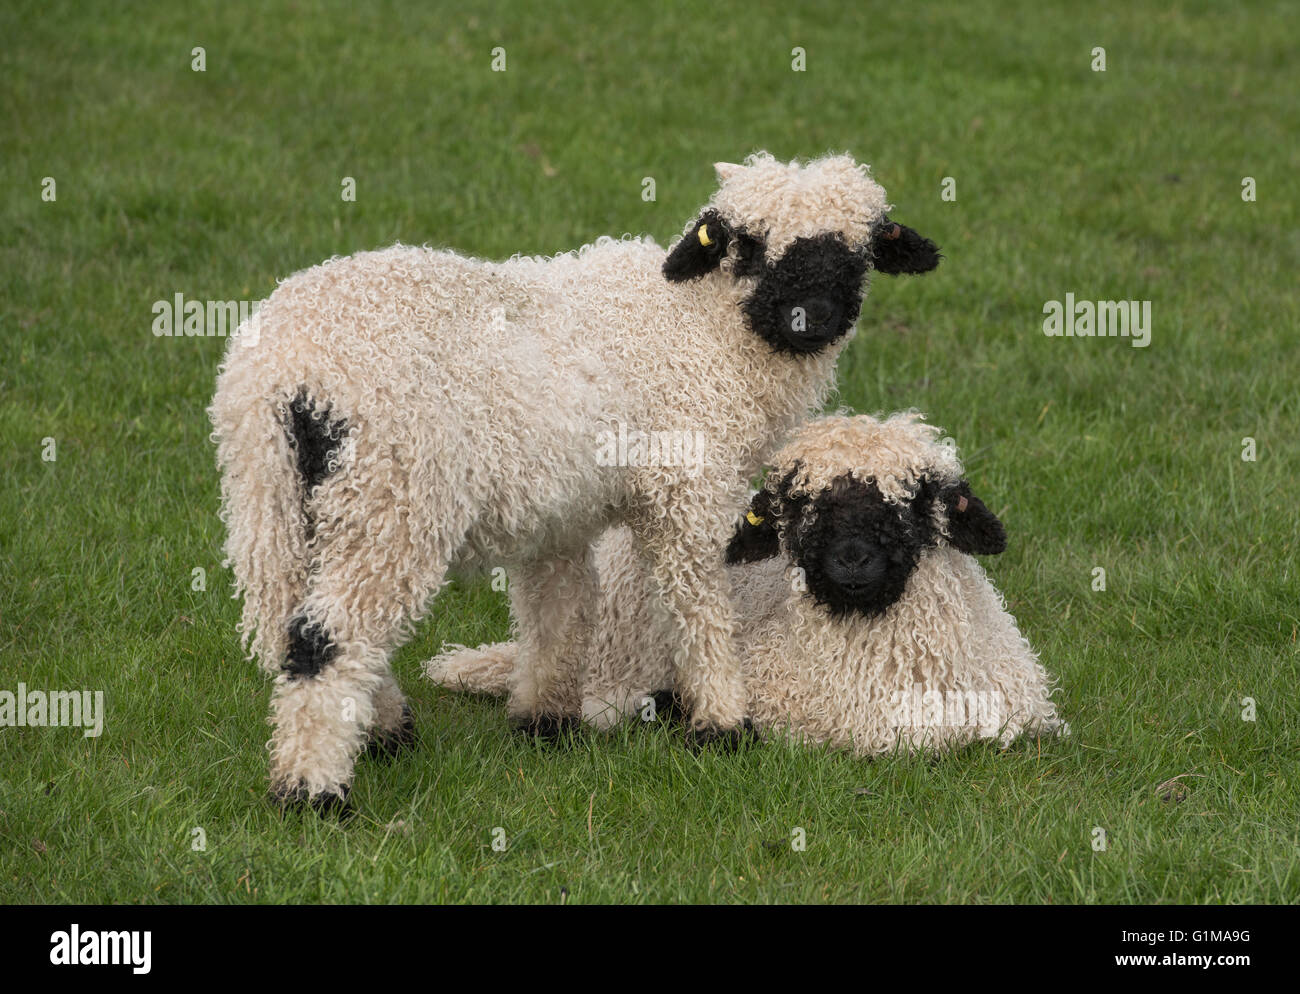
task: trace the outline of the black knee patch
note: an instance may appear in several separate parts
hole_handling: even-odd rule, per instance
[[[286,432],[296,455],[298,469],[303,481],[305,492],[309,493],[337,468],[342,441],[347,431],[347,421],[331,416],[331,407],[312,403],[304,386],[290,404],[287,417]]]
[[[288,650],[282,669],[293,678],[317,676],[334,657],[338,647],[332,642],[323,626],[317,622],[311,622],[304,616],[299,616],[290,621]]]

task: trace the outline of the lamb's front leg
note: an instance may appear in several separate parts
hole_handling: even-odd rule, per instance
[[[581,683],[589,650],[598,584],[587,548],[570,556],[525,564],[509,573],[511,607],[516,627],[517,654],[508,707],[513,725],[531,734],[552,738],[567,728],[576,729],[581,712]]]
[[[729,583],[725,567],[725,544],[736,512],[728,506],[701,500],[697,494],[676,495],[662,514],[633,522],[680,640],[673,659],[677,690],[691,713],[690,738],[696,746],[720,738],[730,745],[739,744],[745,728],[748,702],[743,674],[734,650],[734,622]]]

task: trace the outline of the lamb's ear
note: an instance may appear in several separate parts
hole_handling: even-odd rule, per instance
[[[780,546],[779,534],[776,528],[772,494],[764,489],[755,494],[745,518],[737,526],[726,552],[726,561],[729,565],[754,562],[769,558],[778,554]]]
[[[724,182],[741,172],[745,167],[739,164],[719,161],[714,164],[715,172],[719,181]]]
[[[730,230],[717,212],[712,210],[703,213],[690,232],[682,237],[668,254],[663,266],[664,275],[670,282],[682,282],[698,278],[718,267],[725,254],[731,235]]]
[[[949,529],[949,544],[962,552],[974,555],[995,555],[1005,551],[1007,541],[1004,526],[979,498],[974,496],[967,481],[962,479],[958,484],[944,488],[939,495],[947,513]]]
[[[938,248],[934,243],[911,228],[892,222],[887,216],[876,229],[872,238],[873,261],[876,271],[889,275],[925,273],[936,268],[941,258]]]

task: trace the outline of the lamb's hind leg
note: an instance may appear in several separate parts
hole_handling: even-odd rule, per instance
[[[351,784],[354,763],[376,718],[375,698],[386,676],[387,654],[384,648],[334,633],[342,627],[336,615],[329,621],[316,620],[313,616],[330,616],[318,600],[306,605],[289,626],[289,648],[283,671],[277,678],[272,697],[271,796],[281,804],[308,803],[322,811],[344,807]]]
[[[350,788],[355,760],[369,739],[383,748],[400,742],[409,735],[409,712],[389,666],[390,655],[443,581],[447,565],[448,533],[412,519],[417,503],[404,498],[408,484],[399,459],[377,457],[344,467],[314,490],[305,511],[312,526],[312,568],[301,607],[289,624],[288,651],[272,699],[271,783],[273,796],[283,802],[307,802],[322,809],[343,806]]]
[[[396,756],[402,749],[414,746],[416,738],[413,714],[391,670],[385,674],[379,687],[374,694],[375,720],[370,729],[366,751],[368,755],[378,758],[390,758]]]
[[[414,737],[410,711],[389,667],[390,653],[400,644],[405,622],[419,611],[403,603],[402,584],[387,570],[367,574],[358,570],[357,563],[330,559],[330,565],[314,577],[300,614],[290,623],[289,648],[284,670],[277,679],[272,702],[272,795],[282,802],[308,802],[319,809],[340,806],[346,801],[357,756],[368,743],[377,752],[393,752]]]
[[[581,684],[590,642],[597,584],[588,549],[569,556],[531,563],[510,572],[511,605],[517,632],[517,655],[510,696],[509,711],[514,726],[528,733],[549,738],[577,727],[581,711]]]

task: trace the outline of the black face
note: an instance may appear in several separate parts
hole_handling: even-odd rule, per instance
[[[754,266],[759,282],[743,306],[750,327],[777,351],[798,354],[815,353],[846,334],[858,318],[869,261],[868,252],[851,250],[837,233],[824,235],[797,239],[773,265]]]
[[[940,255],[935,244],[909,228],[884,219],[873,231],[868,246],[852,250],[838,232],[796,239],[776,261],[768,260],[762,236],[727,222],[716,210],[707,210],[669,252],[662,269],[670,283],[697,280],[719,267],[733,241],[736,247],[733,275],[738,278],[757,277],[758,283],[742,307],[750,327],[778,352],[798,356],[816,353],[848,332],[859,315],[868,268],[889,274],[929,272],[938,265]]]
[[[749,515],[739,524],[727,550],[727,562],[734,564],[757,561],[784,552],[803,571],[809,596],[838,617],[854,612],[870,618],[883,612],[902,597],[921,556],[940,541],[932,513],[941,506],[948,517],[948,545],[967,554],[997,554],[1005,550],[1006,536],[1001,523],[973,493],[965,480],[938,486],[923,476],[912,498],[896,503],[886,502],[875,482],[862,482],[845,473],[814,498],[789,495],[793,471],[773,490],[762,489],[753,499]]]
[[[912,502],[886,503],[874,482],[864,483],[845,476],[811,502],[805,501],[799,517],[786,532],[788,550],[795,563],[803,569],[810,596],[838,616],[854,611],[869,617],[879,614],[902,597],[909,579],[924,551],[935,544],[933,521]]]

